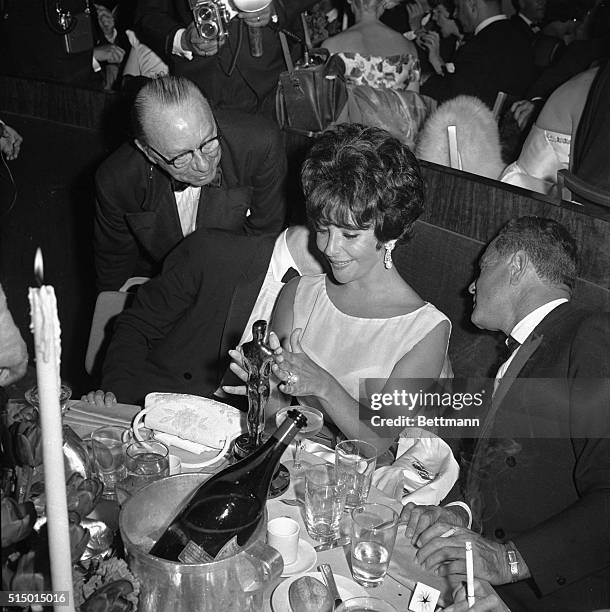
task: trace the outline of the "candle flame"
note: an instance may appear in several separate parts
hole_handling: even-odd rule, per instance
[[[34,272],[36,280],[39,286],[43,285],[44,277],[44,269],[43,258],[42,253],[40,247],[36,251],[34,263]]]

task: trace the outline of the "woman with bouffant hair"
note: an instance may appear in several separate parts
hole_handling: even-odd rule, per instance
[[[417,161],[409,149],[383,130],[350,123],[324,134],[314,144],[303,166],[301,175],[309,222],[315,232],[316,244],[329,265],[330,273],[296,278],[284,285],[273,314],[271,342],[281,341],[282,349],[273,368],[285,402],[295,395],[300,402],[324,411],[326,424],[332,421],[347,438],[368,439],[383,453],[403,428],[381,435],[373,431],[366,431],[359,421],[359,383],[364,382],[363,392],[391,392],[393,378],[436,378],[450,375],[447,350],[451,324],[446,316],[421,298],[398,273],[392,262],[392,252],[397,242],[406,239],[423,208],[423,183]],[[231,366],[239,374],[238,365]]]

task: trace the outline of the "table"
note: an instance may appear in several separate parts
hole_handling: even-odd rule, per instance
[[[449,588],[447,581],[428,573],[413,560],[414,550],[404,537],[404,530],[399,535],[388,574],[381,586],[367,589],[370,595],[384,599],[399,610],[407,610],[415,583],[422,581],[429,585],[447,592]],[[70,401],[63,423],[71,426],[78,435],[85,438],[94,429],[100,426],[110,424],[128,426],[140,407],[126,404],[117,404],[98,410],[85,402]],[[295,490],[295,484],[302,487],[302,482],[292,480],[289,488],[282,496],[267,503],[268,517],[288,516],[298,521],[301,527],[301,537],[313,545],[317,543],[310,538],[305,528],[300,507],[291,506],[281,503],[280,498],[293,499],[299,496]],[[351,573],[348,562],[351,547],[347,546],[319,552],[316,565],[311,571],[321,563],[329,563],[335,574],[351,578]],[[401,503],[389,498],[376,488],[372,486],[368,500],[389,505],[400,511]],[[284,579],[280,578],[267,589],[264,612],[272,611],[270,600],[272,592]],[[303,452],[303,459],[313,464],[325,463],[323,458]],[[343,522],[351,520],[347,515],[342,522],[342,529],[350,528]],[[292,448],[286,450],[286,459],[291,459]],[[171,449],[178,455],[185,452],[178,449]],[[223,462],[214,467],[214,471],[222,468]]]

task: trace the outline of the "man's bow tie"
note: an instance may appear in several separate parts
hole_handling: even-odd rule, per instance
[[[191,186],[190,184],[179,181],[172,177],[170,177],[170,181],[173,192],[181,192]],[[211,187],[220,187],[222,183],[222,172],[219,167],[212,181],[204,186]]]
[[[285,272],[281,280],[282,283],[286,283],[293,279],[293,278],[301,276],[295,268],[291,267]]]
[[[181,192],[187,189],[187,188],[191,186],[187,183],[182,182],[177,180],[172,177],[170,179],[172,191],[177,192]]]

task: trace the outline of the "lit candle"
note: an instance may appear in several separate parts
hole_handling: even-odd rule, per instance
[[[43,285],[43,262],[41,252],[38,248],[35,258],[35,274],[40,288],[29,288],[29,297],[31,312],[31,329],[34,334],[39,407],[42,436],[49,551],[52,587],[54,591],[63,591],[68,593],[69,605],[60,608],[69,612],[75,611],[73,593],[69,527],[64,466],[62,424],[59,398],[60,392],[60,330],[55,293],[53,287]]]

